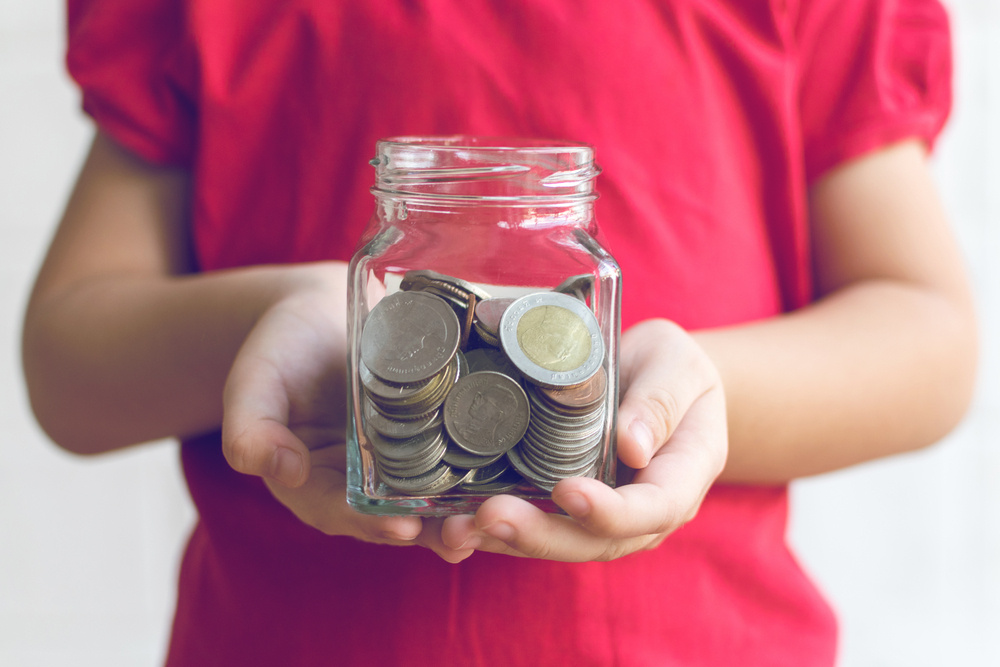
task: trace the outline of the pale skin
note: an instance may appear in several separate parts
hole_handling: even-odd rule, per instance
[[[254,267],[192,275],[186,229],[187,173],[147,165],[98,133],[34,289],[25,320],[23,358],[32,406],[42,426],[59,445],[80,454],[93,454],[173,435],[192,435],[222,427],[224,454],[237,471],[263,477],[275,497],[305,522],[328,534],[393,545],[423,545],[453,563],[479,550],[566,561],[607,560],[654,547],[694,515],[713,481],[778,483],[933,444],[957,423],[970,401],[976,361],[976,328],[967,277],[928,172],[924,148],[916,141],[904,141],[841,166],[822,177],[809,192],[818,301],[799,311],[769,320],[709,331],[687,332],[667,320],[648,320],[623,333],[618,442],[623,482],[614,490],[590,478],[560,481],[552,497],[571,517],[547,514],[512,496],[493,497],[473,516],[428,519],[360,515],[346,505],[344,475],[346,266],[337,262],[291,266]]]

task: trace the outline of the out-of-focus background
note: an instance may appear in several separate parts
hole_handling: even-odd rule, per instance
[[[63,7],[58,0],[0,0],[0,666],[153,666],[162,662],[170,624],[178,559],[195,517],[180,474],[176,444],[166,442],[92,459],[75,458],[54,447],[33,422],[22,383],[19,359],[20,321],[30,286],[93,132],[63,66]],[[842,624],[841,667],[961,665],[967,667],[1000,665],[1000,280],[1000,2],[994,0],[949,0],[956,45],[956,102],[952,120],[937,150],[934,171],[971,268],[980,305],[983,345],[979,390],[968,418],[953,435],[932,449],[794,483],[790,538],[802,561],[837,608]]]

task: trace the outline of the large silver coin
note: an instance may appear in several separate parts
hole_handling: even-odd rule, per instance
[[[528,427],[530,413],[527,396],[519,383],[505,375],[494,372],[481,372],[468,375],[455,384],[444,403],[444,419],[447,432],[458,446],[474,455],[487,456],[507,451],[521,439]]]
[[[504,312],[500,326],[500,339],[502,348],[508,357],[527,379],[542,386],[556,388],[578,385],[588,380],[601,368],[604,357],[604,344],[598,322],[592,312],[580,301],[564,294],[549,292],[532,294],[516,299]]]
[[[421,292],[398,292],[384,298],[375,305],[368,317],[361,338],[361,359],[372,374],[387,382],[410,383],[425,381],[441,371],[451,360],[458,348],[460,333],[460,325],[454,311],[440,298]]]

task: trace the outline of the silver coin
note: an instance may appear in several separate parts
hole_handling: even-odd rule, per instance
[[[533,485],[542,490],[551,493],[555,486],[560,480],[538,474],[524,462],[516,448],[507,451],[506,455],[512,466],[521,476]]]
[[[510,469],[509,462],[502,454],[498,460],[491,464],[484,467],[473,470],[473,473],[466,482],[468,484],[486,484],[494,481]]]
[[[444,457],[444,461],[450,465],[460,468],[469,469],[477,469],[489,466],[503,457],[503,452],[498,453],[490,456],[480,456],[472,454],[451,443],[447,448]]]
[[[394,384],[385,382],[375,376],[361,361],[358,366],[359,377],[366,391],[376,397],[388,400],[405,400],[422,391],[433,378],[416,383]]]
[[[365,323],[361,339],[361,358],[371,373],[385,381],[393,383],[411,383],[427,380],[445,368],[458,348],[460,333],[460,325],[454,311],[438,297],[420,292],[398,292],[384,298],[375,305]]]
[[[517,299],[504,312],[500,327],[500,340],[502,349],[527,380],[543,386],[556,388],[578,385],[592,377],[603,364],[604,354],[603,338],[595,315],[578,300],[563,294],[550,292],[531,294]]]
[[[490,482],[479,484],[471,482],[466,482],[461,485],[461,490],[471,494],[485,496],[497,495],[512,491],[524,484],[524,480],[516,471],[511,468],[507,468],[498,478]]]
[[[520,384],[503,374],[492,372],[480,372],[468,375],[455,384],[444,403],[444,422],[449,436],[460,447],[473,454],[487,456],[503,452],[514,446],[524,434],[528,426],[530,414],[527,397]]]
[[[553,289],[553,291],[573,296],[584,302],[593,294],[594,287],[596,280],[595,276],[591,274],[580,274],[566,279],[565,281]]]
[[[390,474],[379,467],[379,474],[383,482],[388,486],[407,495],[422,495],[433,489],[438,488],[439,485],[449,488],[460,483],[463,477],[455,473],[450,466],[442,463],[426,473],[413,477],[398,477]],[[453,480],[455,482],[450,486],[446,486]]]
[[[395,440],[387,438],[376,432],[366,432],[373,448],[379,456],[394,460],[410,460],[418,458],[435,449],[443,440],[443,433],[441,428],[435,428],[421,433],[413,437],[403,440]]]
[[[486,300],[492,298],[486,291],[467,281],[448,275],[429,270],[413,270],[405,273],[402,281],[402,285],[408,285],[402,289],[410,289],[412,285],[418,285],[422,282],[425,284],[432,284],[436,282],[445,283],[453,286],[467,293],[474,294],[478,300]]]
[[[443,424],[442,411],[439,409],[415,419],[407,421],[393,419],[379,412],[374,403],[366,395],[363,399],[364,407],[365,423],[377,432],[386,437],[399,439],[412,437],[432,428]]]
[[[569,409],[580,410],[587,410],[599,405],[604,401],[607,391],[607,374],[602,366],[589,380],[580,385],[558,389],[552,389],[540,387],[538,393],[552,403]]]

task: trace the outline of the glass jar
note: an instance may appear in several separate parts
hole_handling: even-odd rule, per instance
[[[601,242],[594,211],[594,179],[600,172],[590,145],[552,141],[451,136],[391,138],[377,143],[374,212],[349,267],[349,350],[348,501],[357,510],[364,513],[435,515],[471,513],[492,494],[506,493],[522,497],[548,511],[561,511],[551,500],[550,490],[560,478],[587,475],[613,486],[616,464],[614,435],[617,415],[621,285],[620,268]]]

